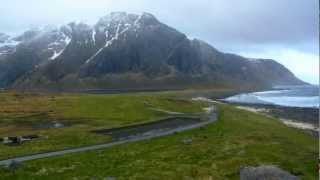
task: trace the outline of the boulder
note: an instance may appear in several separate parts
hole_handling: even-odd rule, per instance
[[[245,167],[240,169],[240,180],[297,180],[301,179],[275,166],[260,166],[258,167]]]

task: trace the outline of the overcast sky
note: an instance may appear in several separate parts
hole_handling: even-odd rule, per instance
[[[236,53],[247,57],[258,58],[269,58],[274,59],[283,64],[296,74],[300,78],[308,82],[318,84],[319,78],[319,47],[318,43],[319,35],[319,0],[236,0],[232,1],[220,0],[26,0],[1,0],[0,13],[0,32],[13,33],[21,32],[29,28],[51,24],[62,25],[72,21],[79,20],[92,24],[96,22],[99,18],[113,11],[124,11],[136,13],[149,12],[153,14],[161,21],[175,28],[184,33],[191,38],[197,38],[206,41],[221,51]]]

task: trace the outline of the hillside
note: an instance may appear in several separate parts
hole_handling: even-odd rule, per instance
[[[37,90],[43,89],[60,90],[85,89],[140,88],[182,88],[198,86],[219,86],[251,88],[266,87],[277,85],[296,85],[305,83],[295,77],[287,68],[273,60],[263,59],[250,59],[236,55],[221,52],[205,42],[197,39],[188,39],[186,35],[162,23],[150,13],[144,13],[140,15],[117,12],[103,17],[93,26],[82,23],[70,23],[59,28],[48,27],[40,29],[32,29],[17,37],[12,38],[3,34],[0,43],[0,87]]]

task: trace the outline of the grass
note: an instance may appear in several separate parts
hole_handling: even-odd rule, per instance
[[[276,119],[238,109],[228,105],[219,105],[219,120],[205,128],[197,129],[170,136],[139,142],[120,145],[109,149],[75,154],[71,154],[60,157],[51,158],[33,161],[24,163],[23,166],[15,171],[11,171],[4,168],[0,169],[0,174],[3,179],[102,179],[106,177],[114,177],[118,179],[239,179],[239,169],[244,166],[275,165],[296,175],[304,179],[313,180],[318,178],[317,169],[318,147],[318,140],[307,135],[303,132],[286,126]],[[192,138],[192,143],[187,145],[181,141]],[[163,106],[168,102],[164,101]]]
[[[179,100],[160,95],[146,94],[99,95],[77,94],[51,94],[21,93],[8,92],[4,93],[0,93],[0,137],[36,134],[41,135],[41,139],[26,143],[20,146],[7,146],[0,143],[0,159],[4,159],[10,157],[62,149],[100,143],[110,141],[110,137],[89,132],[95,129],[117,127],[151,121],[166,117],[167,114],[155,111],[150,108],[151,107],[174,111],[189,113],[201,112],[206,103]],[[37,128],[39,124],[47,124],[54,121],[58,121],[68,125],[64,128],[58,129],[53,128],[49,129]]]

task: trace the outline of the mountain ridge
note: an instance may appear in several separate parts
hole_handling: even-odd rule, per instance
[[[95,25],[91,26],[84,23],[70,23],[59,28],[53,28],[45,30],[30,30],[13,39],[18,42],[16,46],[2,46],[11,48],[11,52],[1,54],[1,43],[0,47],[0,86],[18,89],[54,89],[65,90],[69,89],[116,88],[140,88],[144,87],[165,88],[177,88],[201,85],[220,86],[269,87],[275,85],[293,85],[304,84],[304,82],[295,77],[287,68],[273,60],[251,60],[238,55],[221,52],[202,40],[195,39],[191,40],[184,34],[160,22],[156,17],[149,13],[143,13],[139,15],[122,12],[115,12],[101,18]]]

